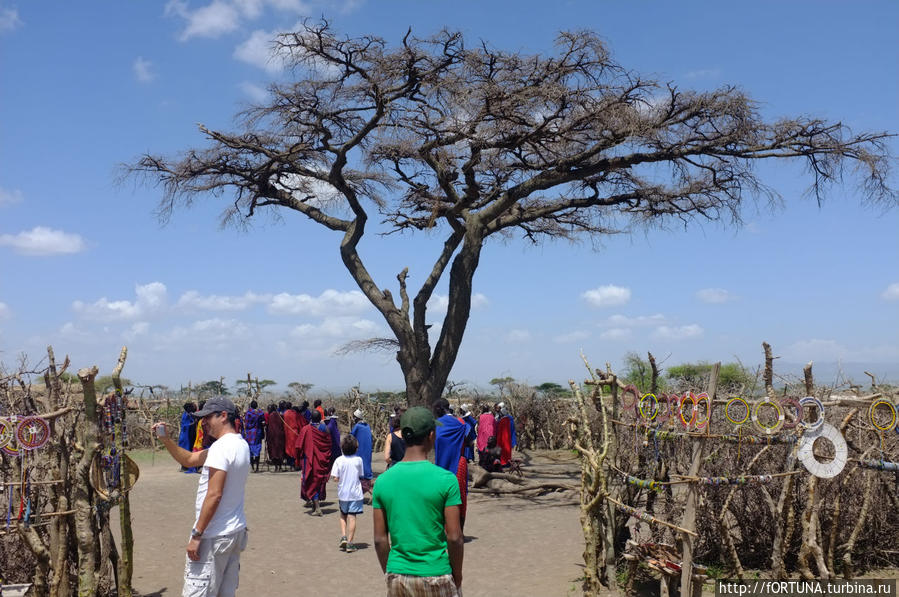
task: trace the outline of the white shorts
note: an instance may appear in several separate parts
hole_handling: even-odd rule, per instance
[[[199,558],[196,562],[186,558],[185,576],[182,597],[234,597],[238,584],[240,553],[246,548],[249,531],[245,528],[233,534],[200,539]]]

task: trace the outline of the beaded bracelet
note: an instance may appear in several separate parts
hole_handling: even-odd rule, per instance
[[[659,402],[655,395],[651,393],[647,393],[640,398],[637,409],[640,416],[645,422],[654,420],[661,409],[659,405]],[[652,398],[652,416],[648,417],[644,409],[644,402],[648,398]]]
[[[671,406],[667,394],[661,393],[657,398],[659,414],[657,418],[657,423],[661,425],[669,421],[672,415]],[[666,406],[664,410],[664,417],[662,414],[662,406],[663,402]]]
[[[741,397],[731,397],[725,405],[725,418],[731,423],[738,426],[744,424],[750,417],[750,407],[747,401]],[[745,409],[744,417],[740,420],[736,420],[730,416],[730,410],[731,406],[734,402],[738,402],[742,403]]]
[[[806,396],[799,400],[800,405],[803,407],[813,406],[817,408],[818,416],[817,420],[810,424],[803,421],[803,427],[809,431],[814,431],[820,429],[825,423],[824,407],[822,402],[814,396]]]
[[[621,396],[621,407],[623,411],[634,411],[640,396],[636,386],[629,384],[622,389]],[[624,398],[626,394],[631,394],[633,396],[633,400],[629,404],[625,403]]]
[[[897,423],[897,413],[896,406],[891,402],[883,398],[880,398],[872,403],[869,409],[869,418],[872,424],[878,431],[887,432],[896,427]],[[880,405],[887,406],[891,416],[889,424],[883,426],[878,423],[875,417],[875,411]]]
[[[784,412],[786,412],[786,406],[792,406],[795,410],[796,416],[794,420],[785,422],[783,426],[784,429],[792,429],[796,427],[801,423],[803,415],[803,410],[801,404],[795,398],[782,398],[780,401],[781,406],[784,407]]]
[[[708,394],[704,392],[700,394],[696,397],[696,407],[697,415],[695,419],[694,426],[695,429],[704,429],[709,424],[711,417],[711,400]],[[699,420],[698,415],[699,408],[698,404],[703,401],[706,403],[705,416],[705,420]]]
[[[686,393],[680,398],[678,410],[681,421],[685,429],[689,429],[695,422],[697,415],[697,400],[695,395],[692,391],[687,393]],[[692,403],[691,412],[692,415],[689,422],[684,417],[683,407],[688,397]]]
[[[13,431],[14,427],[13,427],[12,423],[5,419],[0,419],[0,447],[7,446],[13,438],[14,433]]]
[[[753,422],[758,429],[767,435],[771,435],[777,432],[784,425],[784,413],[779,404],[767,397],[757,402],[752,412],[752,418]],[[766,425],[760,420],[758,415],[761,407],[766,405],[770,405],[775,409],[778,415],[777,421],[771,425]]]

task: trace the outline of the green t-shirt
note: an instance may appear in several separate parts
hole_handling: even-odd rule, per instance
[[[451,574],[445,531],[444,507],[461,505],[461,497],[456,476],[428,461],[400,461],[377,478],[373,488],[372,507],[384,510],[390,537],[391,547],[387,565],[387,572],[415,576],[437,576]]]

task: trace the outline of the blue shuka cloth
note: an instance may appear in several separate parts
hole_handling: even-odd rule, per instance
[[[361,457],[363,464],[363,478],[370,479],[373,477],[371,464],[372,456],[372,434],[369,426],[365,421],[360,421],[352,427],[351,434],[357,439],[358,447],[356,454]]]
[[[509,414],[510,424],[510,429],[511,431],[510,435],[511,439],[511,446],[516,448],[517,444],[517,437],[515,423],[514,418]]]
[[[181,417],[179,437],[178,440],[178,446],[190,452],[192,451],[192,445],[190,439],[190,434],[189,430],[191,425],[194,421],[193,417],[188,412],[183,412]],[[183,471],[186,473],[192,473],[196,472],[196,468],[191,467]]]
[[[472,447],[472,443],[477,440],[476,421],[471,415],[462,418],[470,426],[470,431],[465,440],[465,444],[464,455],[466,459],[470,461],[474,460],[474,452]]]
[[[183,412],[181,417],[180,426],[180,431],[178,441],[178,446],[188,451],[192,451],[192,446],[190,445],[189,430],[190,426],[193,421],[192,417],[188,412]]]
[[[338,424],[336,418],[330,418],[327,423],[326,426],[331,438],[331,456],[333,461],[343,453],[340,446],[340,434]]]
[[[469,425],[450,415],[444,415],[437,420],[443,424],[436,427],[435,455],[435,464],[451,472],[455,475],[458,470],[459,461],[462,454],[462,448],[466,438],[470,432]]]

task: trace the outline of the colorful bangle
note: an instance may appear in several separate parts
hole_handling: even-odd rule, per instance
[[[753,422],[758,429],[767,435],[771,435],[777,432],[784,425],[784,413],[779,404],[766,397],[755,404],[752,413],[752,418]],[[765,405],[770,405],[775,409],[778,415],[777,421],[771,425],[765,425],[759,418],[759,409]]]
[[[802,407],[813,406],[817,408],[818,416],[817,420],[810,424],[803,421],[802,424],[805,429],[809,431],[814,431],[820,429],[825,423],[824,407],[822,402],[814,396],[807,396],[800,399],[799,402]]]
[[[24,449],[29,450],[37,449],[43,446],[49,441],[50,433],[50,427],[48,422],[40,417],[25,417],[17,426],[16,436],[19,446]]]
[[[897,413],[896,406],[891,402],[883,398],[880,398],[872,403],[869,409],[869,418],[873,427],[882,432],[888,432],[897,426]],[[889,410],[891,416],[889,424],[883,426],[878,423],[875,417],[875,410],[882,405],[886,406]]]
[[[694,425],[694,429],[704,429],[709,424],[711,417],[712,406],[710,397],[709,397],[708,393],[703,392],[696,397],[696,404],[697,416]],[[704,400],[706,404],[705,415],[705,420],[699,421],[698,414],[699,409],[698,404]]]
[[[750,407],[747,401],[741,397],[731,397],[726,404],[724,413],[727,420],[734,425],[739,426],[747,422],[750,417]],[[740,420],[735,420],[730,414],[731,405],[735,402],[739,402],[743,404],[745,409],[744,417]]]
[[[657,400],[658,404],[659,416],[657,417],[657,421],[660,425],[666,422],[671,418],[672,413],[670,403],[668,399],[668,395],[664,393],[659,395]],[[662,415],[662,405],[663,401],[666,405],[664,414],[664,418]]]
[[[659,402],[655,395],[651,393],[647,393],[641,397],[637,407],[640,417],[645,421],[653,421],[661,409],[659,405]],[[648,397],[652,397],[652,416],[648,417],[644,409],[644,402]]]
[[[13,438],[14,432],[12,423],[5,419],[0,419],[0,448],[7,446]]]
[[[786,429],[792,429],[798,426],[802,420],[803,412],[801,404],[795,398],[782,398],[780,401],[781,406],[784,407],[784,412],[786,412],[786,406],[791,406],[795,409],[796,415],[795,419],[791,421],[785,421],[783,428]]]
[[[684,427],[688,429],[694,424],[697,416],[697,400],[695,395],[692,391],[684,394],[680,399],[678,408],[679,416]],[[691,410],[692,414],[691,418],[689,422],[684,418],[683,407],[688,397],[692,401],[692,406]]]
[[[621,398],[621,407],[623,411],[634,411],[638,400],[639,400],[639,392],[635,386],[631,384],[629,384],[622,389]],[[630,394],[634,397],[630,404],[626,404],[624,400],[624,395]]]

